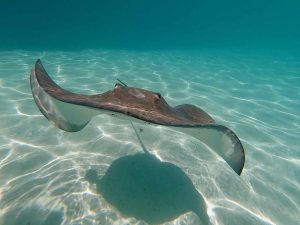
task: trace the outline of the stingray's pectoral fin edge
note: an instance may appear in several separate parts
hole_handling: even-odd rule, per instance
[[[95,114],[95,110],[88,107],[69,103],[66,103],[56,99],[49,95],[40,85],[37,79],[36,74],[34,68],[30,75],[30,79],[32,94],[36,104],[43,115],[57,127],[65,131],[72,132],[76,132],[81,130],[88,124],[91,119]]]
[[[245,153],[241,142],[234,132],[230,129],[224,126],[220,125],[213,125],[212,129],[214,129],[217,137],[214,142],[208,141],[209,145],[212,146],[214,151],[220,155],[235,172],[240,176],[244,167],[245,159]]]
[[[245,162],[245,154],[244,149],[241,142],[235,133],[230,129],[224,126],[219,125],[218,128],[219,129],[224,132],[223,138],[224,148],[223,152],[220,154],[224,159],[230,166],[238,175],[241,175]],[[231,151],[227,150],[224,149],[227,148],[232,149]],[[224,143],[229,142],[230,147],[229,145]],[[228,141],[225,140],[228,139]]]
[[[207,145],[212,150],[224,159],[231,168],[239,175],[241,174],[244,166],[245,160],[245,153],[241,142],[234,132],[228,128],[224,126],[216,124],[207,125],[196,127],[176,127],[175,129],[179,131],[187,134],[192,136],[196,138]]]

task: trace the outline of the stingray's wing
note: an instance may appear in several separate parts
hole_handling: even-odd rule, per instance
[[[30,76],[30,80],[33,97],[38,107],[45,117],[59,128],[66,131],[75,132],[83,129],[94,116],[101,114],[106,114],[129,120],[134,120],[140,123],[146,124],[144,123],[153,124],[152,122],[140,120],[118,112],[86,106],[78,103],[73,103],[60,100],[50,94],[54,91],[61,96],[69,96],[70,99],[75,94],[67,91],[61,88],[51,80],[51,79],[43,68],[40,62],[38,60],[37,65],[42,67],[33,69]],[[198,139],[202,142],[206,144],[223,158],[237,174],[241,174],[244,164],[245,156],[242,144],[238,138],[230,129],[220,125],[212,124],[206,124],[208,125],[190,126],[168,126],[171,128],[190,135]],[[40,73],[38,77],[36,73]],[[43,76],[41,80],[41,75]]]
[[[233,131],[226,127],[221,125],[215,124],[208,125],[199,126],[191,127],[174,127],[175,130],[188,134],[196,138],[210,147],[214,151],[220,155],[230,166],[236,173],[240,175],[243,169],[245,161],[245,155],[243,147],[240,140]]]
[[[36,71],[34,68],[31,72],[30,78],[31,88],[34,100],[35,100],[36,104],[42,113],[49,121],[54,123],[54,125],[63,130],[71,132],[75,132],[80,130],[84,128],[91,119],[91,118],[100,113],[98,110],[84,106],[73,104],[68,103],[58,100],[50,95],[45,91],[44,87],[42,87],[36,75]]]

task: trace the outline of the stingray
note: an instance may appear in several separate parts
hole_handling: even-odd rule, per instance
[[[205,200],[197,190],[188,176],[177,166],[169,162],[163,162],[149,152],[146,148],[132,122],[130,122],[145,153],[139,153],[132,155],[123,156],[113,161],[106,172],[103,177],[99,177],[96,170],[90,169],[86,172],[85,179],[89,182],[96,185],[97,192],[102,195],[105,200],[112,205],[123,215],[145,221],[149,224],[161,224],[170,221],[187,212],[194,212],[198,217],[201,223],[207,225],[211,224],[207,211]]]
[[[37,60],[34,67],[31,72],[30,80],[33,97],[38,107],[45,117],[52,122],[59,128],[66,131],[75,132],[84,128],[94,116],[101,114],[106,114],[111,116],[147,124],[167,126],[177,131],[190,135],[204,143],[223,158],[234,171],[240,175],[244,166],[245,156],[243,147],[239,139],[233,131],[222,125],[216,124],[213,118],[203,110],[196,106],[189,104],[184,104],[173,107],[168,104],[161,94],[140,88],[130,87],[121,82],[116,83],[113,90],[108,91],[101,94],[91,95],[86,95],[74,93],[64,89],[54,82],[47,73],[40,60]]]

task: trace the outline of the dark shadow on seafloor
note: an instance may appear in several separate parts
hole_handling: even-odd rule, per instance
[[[126,156],[119,158],[112,163],[104,176],[99,178],[96,171],[92,169],[88,170],[85,177],[88,182],[96,184],[98,193],[102,195],[106,201],[112,205],[123,215],[127,217],[134,217],[137,219],[142,220],[150,224],[157,224],[166,222],[172,220],[185,213],[191,211],[197,214],[200,220],[201,224],[210,224],[206,209],[206,205],[204,200],[194,186],[192,182],[189,178],[179,167],[167,162],[162,162],[154,156],[150,154],[138,154]]]

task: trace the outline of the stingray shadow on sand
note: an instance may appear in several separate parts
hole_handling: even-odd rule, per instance
[[[113,206],[123,215],[127,217],[134,217],[137,219],[142,220],[150,224],[160,224],[172,220],[185,213],[191,211],[198,215],[201,224],[210,224],[205,202],[201,194],[197,191],[189,177],[178,167],[171,163],[161,161],[153,155],[146,153],[137,153],[139,154],[125,156],[117,159],[111,164],[104,176],[100,178],[95,170],[88,170],[85,177],[88,182],[96,184],[97,192],[103,196],[105,200]]]

